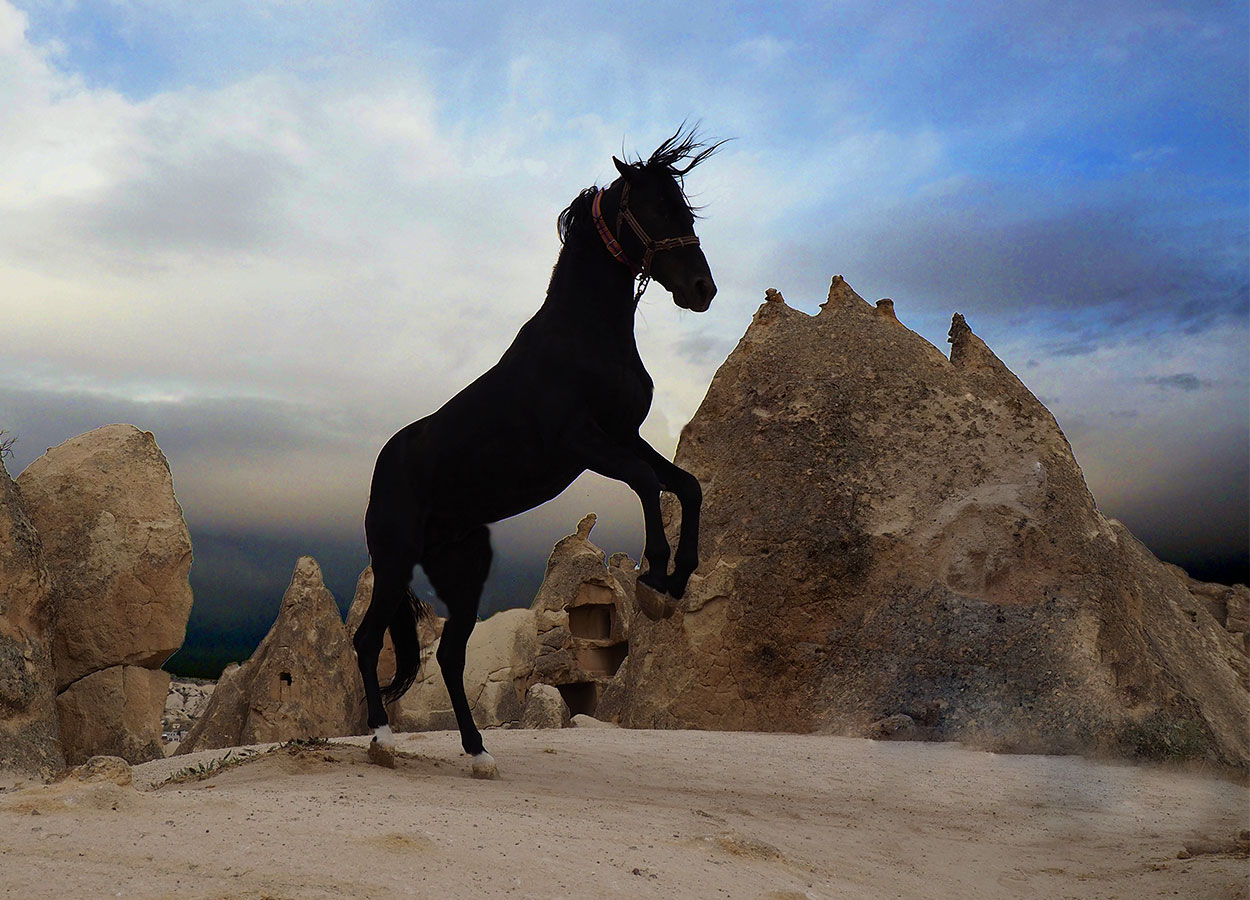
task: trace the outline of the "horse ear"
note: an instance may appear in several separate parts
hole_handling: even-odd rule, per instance
[[[619,173],[627,181],[631,181],[635,171],[633,167],[613,156],[613,162]]]

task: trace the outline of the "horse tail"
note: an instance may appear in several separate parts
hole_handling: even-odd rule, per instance
[[[390,683],[381,688],[383,701],[388,704],[398,701],[412,686],[418,676],[421,651],[418,634],[417,624],[420,619],[430,617],[433,613],[432,608],[418,597],[409,585],[406,591],[406,601],[398,604],[388,627],[395,654],[396,670]]]

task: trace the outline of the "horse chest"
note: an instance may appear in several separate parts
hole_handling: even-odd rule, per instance
[[[597,411],[603,411],[597,418],[606,419],[635,431],[647,417],[653,399],[654,383],[639,360],[636,364],[621,365],[607,372],[590,387],[594,395],[592,401]]]

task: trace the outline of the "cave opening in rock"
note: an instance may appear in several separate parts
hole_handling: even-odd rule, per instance
[[[583,714],[593,716],[598,704],[598,687],[593,681],[556,685],[569,710],[571,715]]]
[[[577,648],[576,653],[576,659],[579,668],[588,673],[599,675],[612,676],[616,673],[628,653],[629,647],[628,642],[621,642],[606,647],[594,646]]]
[[[612,618],[614,607],[609,604],[589,604],[569,608],[569,629],[571,634],[576,637],[595,639],[610,638],[612,631]]]

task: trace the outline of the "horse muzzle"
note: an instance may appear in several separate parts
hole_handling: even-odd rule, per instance
[[[718,288],[710,276],[705,277],[700,276],[687,285],[675,287],[671,290],[675,304],[682,308],[697,312],[705,312],[710,306]]]

